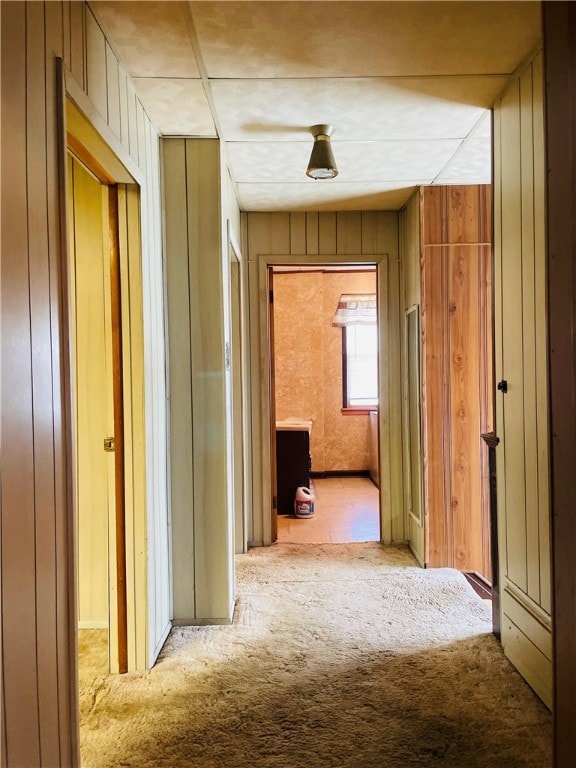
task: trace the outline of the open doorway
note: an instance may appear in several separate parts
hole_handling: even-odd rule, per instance
[[[270,307],[271,443],[276,452],[271,481],[276,490],[272,524],[279,542],[302,543],[337,543],[380,540],[380,513],[378,431],[378,362],[377,275],[375,265],[339,265],[310,266],[278,265],[270,269],[273,300]],[[299,487],[309,488],[313,498],[312,514],[298,518],[294,513],[294,498]]]
[[[126,580],[124,496],[123,421],[119,294],[113,288],[118,279],[116,260],[118,249],[114,239],[117,199],[114,189],[103,184],[80,159],[69,152],[67,160],[70,222],[69,267],[74,382],[75,490],[77,567],[77,603],[80,658],[87,659],[94,672],[127,671]]]
[[[68,306],[70,337],[75,519],[76,577],[80,691],[92,690],[105,675],[145,668],[147,651],[146,498],[145,424],[142,391],[144,365],[139,186],[69,98],[66,103],[67,148]]]

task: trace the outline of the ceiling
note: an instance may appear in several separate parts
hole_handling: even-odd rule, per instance
[[[224,141],[228,163],[243,211],[351,210],[400,209],[418,184],[489,183],[491,179],[490,106],[518,67],[540,42],[540,2],[420,2],[336,1],[123,2],[96,0],[89,3],[115,52],[131,76],[149,116],[164,136],[220,137]],[[340,174],[335,179],[315,181],[304,175],[313,142],[309,127],[320,122],[334,125],[332,144]]]

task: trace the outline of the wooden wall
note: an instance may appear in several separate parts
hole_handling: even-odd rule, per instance
[[[281,420],[293,416],[312,420],[311,442],[312,471],[369,470],[369,418],[367,414],[343,415],[342,352],[342,328],[333,325],[333,320],[340,296],[344,293],[376,293],[376,272],[309,272],[280,273],[274,274],[274,336],[276,411],[276,419]]]
[[[492,430],[492,315],[491,188],[487,186],[451,186],[447,187],[424,187],[420,190],[422,281],[422,392],[425,515],[426,519],[426,563],[431,566],[450,566],[465,571],[476,571],[491,580],[490,558],[487,448],[480,436]]]
[[[497,433],[500,438],[497,454],[500,573],[502,610],[502,641],[505,652],[546,703],[551,704],[551,608],[548,409],[546,310],[545,182],[542,56],[538,54],[497,102],[494,109],[495,225],[495,304],[496,381],[507,380],[508,392],[496,394]]]
[[[381,508],[383,541],[401,541],[405,540],[402,491],[403,473],[401,409],[400,345],[399,324],[401,308],[398,249],[398,215],[394,212],[311,212],[307,213],[247,213],[243,248],[248,261],[252,398],[251,407],[253,473],[252,478],[253,492],[249,539],[254,544],[270,543],[272,539],[271,516],[269,424],[270,420],[269,378],[267,340],[267,304],[265,263],[309,263],[359,261],[379,262],[378,291],[381,310],[380,382]]]
[[[230,289],[223,276],[228,268],[229,254],[223,224],[220,145],[215,139],[163,139],[163,152],[169,360],[171,501],[173,580],[173,616],[175,623],[226,622],[231,619],[233,604],[233,535],[230,504],[232,476],[229,445],[231,440],[228,410],[230,382],[226,365],[225,340],[229,338],[225,306]]]
[[[147,353],[144,379],[146,416],[148,541],[148,583],[152,586],[147,613],[149,645],[145,663],[151,660],[169,626],[169,602],[167,530],[162,266],[160,228],[158,141],[153,127],[86,4],[58,1],[43,3],[10,2],[1,4],[2,108],[3,125],[11,128],[2,132],[2,313],[3,335],[2,396],[3,452],[2,547],[2,669],[4,674],[1,764],[20,768],[78,764],[75,641],[75,599],[73,587],[71,467],[69,438],[67,330],[64,308],[66,238],[62,228],[64,169],[59,159],[58,87],[56,57],[61,57],[78,94],[82,95],[91,115],[131,160],[142,181],[141,215],[144,270],[144,322]]]
[[[576,751],[576,736],[574,704],[576,697],[576,659],[574,639],[576,635],[576,569],[573,564],[576,547],[576,516],[573,511],[576,494],[576,474],[573,469],[576,452],[576,131],[576,6],[570,2],[544,3],[543,14],[546,81],[545,90],[545,113],[547,140],[546,160],[549,173],[547,184],[547,257],[550,365],[551,503],[551,512],[554,561],[553,639],[554,687],[554,751],[556,768],[572,768]]]

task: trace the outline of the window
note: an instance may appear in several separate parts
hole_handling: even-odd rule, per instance
[[[347,325],[342,328],[343,340],[343,406],[347,409],[365,409],[372,408],[378,405],[378,333],[376,324],[368,325]]]

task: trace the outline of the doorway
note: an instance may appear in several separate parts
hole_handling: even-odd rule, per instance
[[[127,672],[126,583],[124,492],[123,422],[119,293],[116,289],[119,275],[116,217],[117,199],[115,188],[104,185],[83,162],[69,152],[67,165],[70,220],[69,266],[74,370],[74,396],[76,542],[78,557],[77,584],[80,647],[94,646],[101,661],[107,656],[108,671]]]
[[[269,345],[271,406],[270,443],[275,457],[271,464],[271,483],[276,504],[272,511],[271,528],[277,541],[293,543],[340,543],[381,539],[380,525],[378,393],[377,273],[375,265],[290,265],[269,267],[270,296]],[[314,514],[305,520],[294,515],[294,496],[297,486],[310,486],[314,499]],[[356,312],[347,310],[345,320],[341,320],[339,306],[344,296],[352,299]],[[368,305],[368,297],[371,301],[370,317],[360,315],[360,306]]]
[[[75,518],[76,526],[76,583],[79,647],[80,682],[107,675],[147,668],[146,468],[145,449],[143,312],[139,186],[69,98],[66,103],[67,144],[68,306],[70,338]]]

